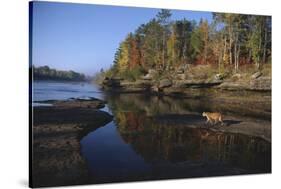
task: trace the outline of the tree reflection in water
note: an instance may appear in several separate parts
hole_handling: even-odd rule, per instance
[[[195,164],[199,166],[218,165],[233,168],[235,173],[246,173],[271,172],[271,144],[257,137],[246,136],[239,134],[228,134],[220,132],[215,132],[205,128],[198,128],[197,126],[202,124],[204,120],[200,115],[193,113],[198,110],[198,100],[194,103],[187,99],[184,104],[182,100],[173,100],[170,98],[163,98],[132,95],[133,94],[124,94],[116,96],[111,96],[108,101],[115,117],[117,127],[120,134],[126,143],[131,144],[134,150],[143,157],[148,163],[157,165],[164,162],[181,166]],[[205,104],[205,109],[213,110],[214,108]]]
[[[202,126],[205,121],[200,114],[200,106],[210,111],[218,111],[216,108],[199,100],[179,100],[167,98],[163,98],[132,94],[111,95],[105,96],[108,103],[108,107],[114,116],[115,129],[125,144],[118,145],[119,151],[126,151],[120,148],[130,148],[134,153],[136,157],[134,162],[139,163],[134,173],[130,170],[129,174],[118,174],[118,169],[114,176],[108,177],[105,169],[102,180],[96,176],[96,182],[102,182],[123,181],[170,178],[177,178],[244,174],[255,173],[267,173],[271,172],[271,143],[257,137],[213,131]],[[130,162],[122,164],[122,169],[126,169],[128,163],[128,169],[133,169]],[[107,162],[96,162],[102,167],[102,163],[106,166]],[[132,152],[127,157],[133,158]],[[145,165],[146,169],[138,170]],[[127,155],[123,153],[122,157],[126,157]],[[114,153],[111,157],[114,158]]]

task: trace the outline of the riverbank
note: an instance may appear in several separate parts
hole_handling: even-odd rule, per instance
[[[217,104],[207,99],[199,98],[181,98],[165,95],[155,95],[151,93],[123,93],[94,90],[87,90],[77,93],[82,86],[78,85],[78,89],[71,85],[65,85],[71,88],[67,88],[61,86],[53,91],[63,88],[67,91],[75,91],[65,95],[64,100],[42,100],[46,99],[52,99],[48,96],[43,98],[38,95],[36,102],[40,104],[49,104],[49,106],[39,106],[33,107],[33,169],[34,186],[45,186],[115,182],[172,178],[245,174],[261,173],[270,172],[271,121],[236,115],[228,111],[224,113],[225,126],[216,125],[214,126],[205,124],[206,118],[202,117],[202,111],[213,111],[226,110],[232,106],[223,102]],[[152,168],[143,172],[138,169],[132,170],[131,164],[127,161],[127,157],[131,157],[130,161],[137,167],[147,166]],[[85,96],[93,93],[104,101]],[[112,175],[110,170],[113,166],[116,171],[116,175]],[[52,95],[53,99],[61,99],[61,95]],[[88,143],[81,143],[82,138],[91,141]],[[107,111],[114,115],[114,121],[109,124],[113,117],[106,112]],[[84,153],[87,148],[89,149],[88,157]],[[204,159],[205,155],[212,157],[208,160]],[[123,163],[120,167],[120,154]],[[114,161],[118,164],[120,168],[115,167]],[[98,166],[90,167],[93,162]],[[107,145],[114,143],[113,148]],[[68,98],[78,96],[81,98]],[[232,162],[243,162],[237,164]]]
[[[236,134],[240,134],[252,137],[259,137],[267,141],[267,142],[271,142],[271,122],[267,120],[247,118],[239,116],[224,116],[223,119],[224,124],[219,123],[213,125],[209,123],[207,124],[205,123],[206,119],[201,116],[201,115],[189,113],[190,114],[174,115],[164,115],[155,117],[154,119],[158,124],[167,125],[172,125],[185,127],[193,129],[205,129],[209,132],[218,133],[216,134],[223,133]]]
[[[217,125],[206,124],[206,119],[200,112],[202,108],[213,111],[211,104],[205,103],[200,104],[202,100],[173,98],[166,96],[155,96],[147,94],[125,93],[120,94],[109,94],[105,98],[108,102],[108,106],[114,115],[115,119],[115,123],[122,139],[133,148],[136,153],[152,166],[152,171],[144,174],[133,177],[133,174],[127,175],[123,177],[119,175],[102,180],[98,179],[101,182],[108,182],[113,180],[117,182],[123,181],[143,179],[179,178],[228,175],[266,173],[271,173],[271,168],[270,164],[271,156],[271,121],[256,118],[234,115],[236,114],[223,116],[224,125],[216,124]]]
[[[138,94],[123,93],[112,95],[111,93],[108,101],[109,105],[114,106],[113,109],[136,112],[128,115],[117,114],[123,119],[127,117],[133,120],[124,120],[120,122],[129,122],[132,124],[140,121],[137,121],[139,116],[142,120],[147,120],[144,125],[149,125],[153,123],[158,124],[168,125],[168,127],[176,127],[176,126],[198,129],[202,128],[217,132],[221,132],[239,134],[243,134],[249,136],[254,136],[262,138],[271,143],[271,125],[270,112],[268,119],[265,117],[258,117],[264,113],[252,111],[251,113],[256,113],[252,116],[249,116],[249,113],[245,112],[248,108],[242,106],[239,114],[236,113],[237,109],[231,111],[232,108],[236,108],[232,102],[225,103],[225,102],[218,103],[214,102],[209,99],[187,99],[165,96],[161,96]],[[202,111],[211,112],[221,112],[223,115],[224,125],[216,124],[217,125],[205,124],[206,118],[202,116]],[[241,101],[240,106],[244,103]]]
[[[105,78],[100,84],[104,91],[112,93],[144,93],[157,96],[169,96],[183,99],[199,99],[203,102],[198,106],[204,106],[204,103],[211,103],[218,108],[215,109],[228,113],[232,113],[247,116],[257,117],[271,120],[271,72],[268,68],[261,71],[250,72],[246,70],[244,72],[231,74],[217,74],[208,66],[193,66],[186,71],[182,70],[178,70],[172,73],[167,73],[160,76],[158,72],[154,70],[149,70],[147,74],[135,81],[130,81],[120,78]]]
[[[62,185],[71,185],[88,183],[88,171],[85,160],[82,157],[80,153],[80,139],[92,131],[103,126],[112,121],[112,116],[105,112],[98,109],[103,108],[106,102],[92,98],[90,99],[50,100],[39,102],[42,103],[52,104],[52,106],[42,107],[33,107],[33,160],[32,169],[33,185],[34,187]]]

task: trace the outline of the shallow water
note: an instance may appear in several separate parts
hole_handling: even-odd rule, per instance
[[[92,96],[98,98],[102,99],[103,95],[96,85],[90,83],[80,82],[66,82],[44,81],[34,81],[33,84],[33,101],[54,100],[59,100],[71,98],[80,98]]]
[[[108,124],[92,132],[88,133],[81,141],[81,153],[87,163],[90,174],[89,178],[96,182],[128,181],[134,180],[210,176],[228,175],[271,172],[271,143],[260,138],[238,134],[228,134],[210,131],[209,129],[193,127],[201,124],[205,121],[199,113],[204,109],[212,110],[215,108],[199,100],[187,100],[155,97],[137,94],[123,94],[119,95],[107,94],[102,93],[96,85],[85,83],[34,82],[34,101],[56,99],[67,99],[73,97],[94,97],[106,100],[109,104],[101,110],[108,112],[114,116],[114,120]]]

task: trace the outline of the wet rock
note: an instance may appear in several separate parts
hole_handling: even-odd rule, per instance
[[[105,101],[99,99],[93,98],[89,97],[91,98],[84,99],[80,98],[71,98],[67,100],[55,100],[37,101],[40,103],[44,103],[51,104],[56,107],[63,108],[90,108],[99,109],[104,107],[105,105]]]
[[[120,87],[120,81],[123,79],[119,78],[110,78],[106,77],[103,81],[102,84],[103,86],[112,87]]]
[[[160,92],[160,91],[159,87],[155,86],[152,86],[151,89],[152,92]]]
[[[133,81],[124,81],[120,83],[121,88],[118,88],[121,90],[115,90],[115,91],[127,93],[133,93],[146,91],[150,90],[151,85],[152,87],[152,82],[150,80],[138,79],[138,80],[131,82]]]
[[[45,124],[53,124],[55,128],[59,130],[61,125],[59,124],[75,124],[94,125],[98,125],[101,123],[105,122],[111,118],[112,118],[112,116],[105,112],[93,108],[77,107],[74,108],[70,106],[50,106],[48,107],[34,107],[33,114],[34,112],[33,122],[34,126]]]

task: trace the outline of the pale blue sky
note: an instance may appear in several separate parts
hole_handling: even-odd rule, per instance
[[[72,70],[91,75],[103,68],[109,68],[113,61],[115,51],[121,41],[125,38],[128,33],[136,30],[139,25],[147,22],[154,17],[160,9],[124,7],[67,3],[39,2],[33,2],[33,33],[32,38],[33,42],[32,59],[32,63],[36,66],[48,65],[53,68],[65,70]],[[194,20],[198,21],[202,18],[211,21],[213,15],[209,12],[204,12],[184,11],[172,10],[172,20],[176,20],[185,18],[189,20]]]

